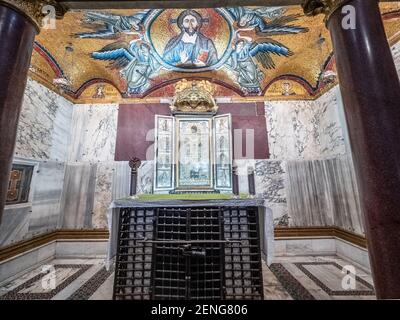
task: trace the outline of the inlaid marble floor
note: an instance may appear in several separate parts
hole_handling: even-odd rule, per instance
[[[336,300],[357,299],[361,300],[368,299],[376,299],[373,288],[373,281],[370,273],[355,265],[345,260],[338,257],[326,256],[301,256],[297,257],[288,257],[276,258],[274,262],[269,268],[263,262],[264,297],[268,300],[294,299],[299,300]],[[348,274],[345,270],[351,270],[354,274]]]
[[[264,295],[266,300],[319,299],[375,299],[372,284],[372,279],[369,273],[355,266],[356,277],[354,282],[345,282],[345,289],[342,284],[346,275],[342,270],[344,266],[348,266],[352,264],[338,257],[306,257],[288,257],[276,259],[269,268],[263,262]],[[21,276],[14,280],[0,286],[0,300],[19,299],[86,300],[108,300],[112,299],[113,282],[114,274],[105,270],[103,259],[56,259]],[[353,286],[346,290],[346,283]]]

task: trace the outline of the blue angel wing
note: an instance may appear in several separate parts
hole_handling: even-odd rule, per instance
[[[227,10],[233,19],[238,23],[239,27],[250,27],[255,29],[258,35],[265,36],[300,33],[309,31],[308,29],[303,27],[288,24],[299,19],[302,15],[296,14],[284,15],[285,9],[279,8],[273,8],[267,9],[263,8],[255,9],[244,7],[227,8]]]
[[[255,43],[251,48],[249,52],[251,56],[256,58],[260,62],[263,67],[267,69],[271,69],[275,68],[275,64],[271,56],[273,54],[281,56],[285,56],[287,57],[293,54],[289,48],[278,42],[268,38],[268,41],[260,43]]]
[[[138,12],[131,16],[133,18],[138,21],[139,24],[140,22],[140,25],[149,13],[152,10],[143,10],[145,11]]]
[[[266,35],[270,36],[273,35],[292,34],[303,33],[308,32],[308,28],[298,26],[294,25],[289,25],[289,23],[293,22],[299,19],[301,16],[300,14],[296,14],[284,15],[283,14],[272,17],[270,21],[266,21],[261,14],[258,14],[259,18],[258,21],[258,25],[256,28],[256,33],[260,35]]]
[[[273,19],[282,17],[283,15],[286,11],[286,9],[282,7],[261,7],[253,10],[260,16],[267,19]]]
[[[144,11],[138,12],[130,16],[125,16],[113,14],[101,11],[90,11],[86,12],[82,21],[83,26],[93,29],[97,29],[97,31],[91,32],[82,32],[74,34],[75,37],[84,38],[98,38],[102,39],[115,38],[121,33],[129,33],[133,31],[131,30],[139,31],[143,29],[143,22],[146,17],[151,10]]]
[[[230,13],[230,14],[233,20],[237,22],[238,21],[239,21],[241,15],[244,10],[244,8],[242,7],[229,7],[225,9]]]
[[[145,19],[151,10],[147,10],[139,12],[138,12],[134,14],[131,16],[125,17],[129,25],[127,28],[128,29],[132,29],[132,28],[137,31],[142,30],[143,28],[143,23]]]
[[[135,59],[134,53],[130,50],[129,45],[125,42],[116,42],[106,46],[100,50],[92,53],[92,58],[100,60],[112,61],[109,66],[113,69],[119,69],[124,67],[128,65],[131,61]]]

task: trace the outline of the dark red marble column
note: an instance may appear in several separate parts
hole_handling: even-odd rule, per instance
[[[16,138],[17,126],[27,79],[27,75],[31,58],[34,39],[37,32],[36,28],[28,18],[14,10],[0,3],[0,222],[4,208],[13,156]]]
[[[361,199],[366,225],[366,235],[377,298],[400,298],[400,84],[385,33],[377,0],[351,0],[344,4],[354,6],[356,14],[356,28],[347,30],[342,28],[343,14],[340,7],[332,13],[327,23],[332,39],[340,86],[344,104],[349,133],[361,195]]]

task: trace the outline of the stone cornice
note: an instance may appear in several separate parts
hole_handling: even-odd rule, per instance
[[[0,4],[7,6],[23,14],[34,24],[38,31],[40,31],[42,24],[42,20],[46,17],[47,13],[42,9],[48,5],[53,6],[55,10],[56,18],[62,18],[66,11],[66,9],[55,0],[0,0]]]
[[[335,11],[341,7],[346,3],[350,1],[351,0],[304,0],[301,5],[306,16],[315,16],[320,14],[324,14],[325,16],[324,20],[326,25],[329,20],[330,17]]]

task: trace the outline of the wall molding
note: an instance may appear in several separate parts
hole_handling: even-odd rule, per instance
[[[274,233],[275,239],[286,238],[295,238],[304,237],[308,238],[313,237],[332,237],[341,239],[366,249],[367,247],[367,241],[365,237],[361,235],[352,232],[336,227],[278,227],[274,229]]]
[[[54,241],[71,240],[84,240],[88,241],[93,240],[100,240],[107,241],[109,237],[109,231],[105,229],[93,230],[84,230],[86,229],[77,230],[61,229],[34,237],[30,239],[26,240],[0,248],[0,262],[41,246]],[[337,227],[279,227],[274,229],[274,235],[276,239],[287,238],[299,238],[322,237],[330,237],[342,239],[363,248],[367,248],[367,242],[365,237]]]
[[[83,229],[79,230],[61,229],[34,237],[30,239],[21,241],[17,243],[8,245],[0,249],[0,262],[9,259],[18,255],[34,249],[54,241],[73,240],[83,240],[88,241],[95,240],[102,240],[107,241],[109,237],[109,231],[105,229],[93,230],[87,230]]]

